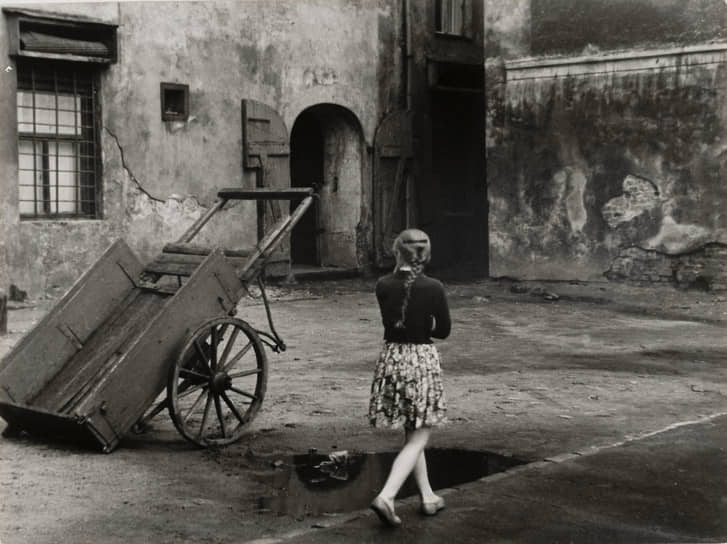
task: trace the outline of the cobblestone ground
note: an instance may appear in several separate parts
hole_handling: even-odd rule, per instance
[[[271,288],[275,322],[289,349],[281,355],[271,354],[268,392],[261,412],[241,441],[220,451],[198,450],[185,443],[162,412],[145,435],[130,435],[114,453],[106,455],[30,437],[0,441],[0,541],[4,543],[239,542],[309,527],[322,521],[317,518],[280,516],[260,508],[260,498],[271,492],[267,485],[280,457],[316,448],[320,453],[336,450],[389,451],[401,444],[401,433],[374,431],[367,426],[365,414],[373,362],[380,344],[381,328],[371,280],[350,280]],[[723,362],[727,353],[725,295],[660,287],[636,287],[605,283],[514,283],[505,280],[447,284],[454,325],[452,337],[440,343],[451,424],[434,434],[432,445],[491,451],[533,460],[613,443],[686,421],[727,411],[727,374]],[[8,335],[0,338],[0,355],[4,355],[53,303],[42,301],[10,309]],[[260,300],[249,299],[242,302],[238,316],[263,329],[266,319]]]

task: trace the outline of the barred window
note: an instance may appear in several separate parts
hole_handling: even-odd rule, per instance
[[[17,117],[19,141],[19,205],[21,218],[95,218],[100,216],[100,168],[98,134],[97,71],[79,63],[59,62],[52,63],[24,61],[18,63]]]

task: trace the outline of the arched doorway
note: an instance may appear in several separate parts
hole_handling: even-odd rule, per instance
[[[293,125],[290,140],[291,186],[317,186],[320,198],[295,227],[291,235],[291,261],[295,271],[295,266],[347,269],[358,269],[360,261],[357,251],[357,229],[361,215],[363,144],[361,125],[355,115],[344,107],[332,104],[319,104],[308,108],[300,114]]]
[[[294,125],[290,138],[291,146],[290,160],[291,186],[296,187],[309,187],[315,184],[321,184],[323,180],[323,136],[319,122],[313,114],[305,112],[298,117]],[[318,240],[318,204],[316,201],[309,209],[294,228],[291,234],[291,261],[293,265],[299,265],[320,266],[320,250]],[[291,212],[294,207],[298,203],[291,203]]]

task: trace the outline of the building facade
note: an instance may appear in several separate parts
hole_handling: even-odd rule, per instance
[[[487,180],[489,195],[489,227],[490,275],[545,279],[618,280],[715,289],[727,289],[727,70],[727,3],[721,0],[515,0],[507,2],[486,1],[487,128]]]
[[[440,263],[449,264],[453,256],[482,269],[487,237],[478,237],[475,251],[458,243],[474,224],[484,225],[479,209],[485,205],[482,146],[484,118],[483,8],[478,0],[274,0],[276,1],[144,2],[2,5],[4,22],[0,26],[0,58],[4,58],[0,81],[0,285],[14,284],[32,294],[63,292],[116,238],[123,237],[143,260],[150,260],[211,206],[220,187],[319,186],[320,200],[295,230],[270,270],[284,275],[297,265],[361,271],[391,264],[391,234],[405,226],[422,226],[454,254],[440,255]],[[201,234],[205,243],[230,248],[250,248],[257,242],[257,208],[253,202],[228,206]],[[461,191],[479,191],[476,207],[456,200]],[[449,156],[468,161],[451,181]],[[477,106],[477,117],[461,107],[460,97]],[[280,206],[262,213],[288,213]],[[454,228],[449,214],[460,218]]]
[[[116,238],[123,237],[143,260],[149,260],[211,206],[220,187],[318,186],[321,199],[296,227],[269,272],[285,276],[299,269],[333,269],[362,272],[392,266],[391,242],[401,228],[416,225],[429,233],[434,243],[433,268],[441,277],[474,276],[650,282],[724,290],[727,276],[727,174],[727,2],[714,0],[219,0],[207,2],[142,2],[2,5],[0,98],[0,286],[15,285],[34,294],[63,292]],[[288,213],[284,208],[258,209],[253,202],[228,206],[202,234],[209,245],[249,249],[258,239],[258,215]]]

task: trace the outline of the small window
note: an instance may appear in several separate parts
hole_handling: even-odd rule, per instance
[[[170,83],[161,83],[161,109],[163,121],[187,121],[189,114],[189,85]]]
[[[17,115],[19,163],[19,206],[21,218],[97,218],[100,213],[99,199],[100,169],[98,134],[97,72],[89,66],[65,62],[22,61],[17,63]]]
[[[465,36],[467,28],[467,0],[436,0],[435,5],[435,30],[439,33],[457,36]]]

